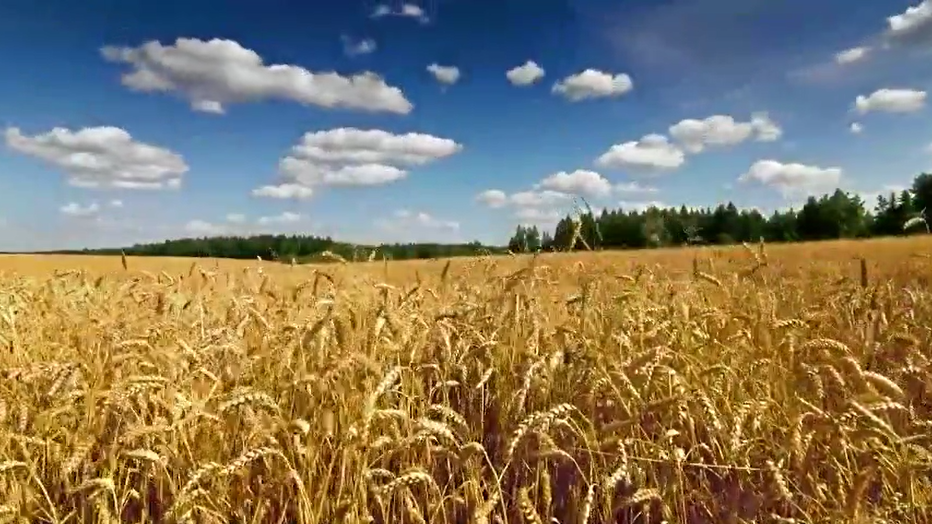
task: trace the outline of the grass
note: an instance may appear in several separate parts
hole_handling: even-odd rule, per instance
[[[922,238],[765,247],[731,248],[291,267],[274,263],[128,258],[125,271],[118,257],[0,257],[0,457],[0,516],[10,521],[56,522],[549,523],[928,522],[932,517],[932,366],[930,355],[932,241]]]

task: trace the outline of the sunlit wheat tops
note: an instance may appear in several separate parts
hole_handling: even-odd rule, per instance
[[[376,251],[318,266],[251,260],[243,263],[115,257],[45,276],[7,275],[0,284],[0,519],[7,522],[229,522],[498,524],[932,523],[932,289],[932,237],[920,234],[909,239],[799,246],[748,245],[648,252],[560,254],[372,264]]]

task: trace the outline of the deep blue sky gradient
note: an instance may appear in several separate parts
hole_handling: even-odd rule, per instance
[[[307,217],[284,229],[326,233],[353,241],[448,239],[503,243],[518,222],[513,208],[489,209],[474,197],[491,187],[510,193],[529,190],[544,177],[560,171],[596,170],[614,183],[636,181],[659,189],[652,195],[608,197],[596,205],[615,207],[622,201],[711,206],[723,201],[770,210],[793,204],[772,188],[735,182],[758,159],[843,168],[843,188],[867,194],[907,183],[918,171],[930,169],[932,133],[928,113],[855,115],[854,98],[887,87],[927,90],[932,82],[932,63],[921,46],[889,50],[881,58],[837,68],[833,54],[875,40],[885,30],[887,19],[919,1],[687,0],[648,1],[560,0],[430,0],[418,3],[432,19],[427,25],[405,17],[370,18],[377,1],[244,1],[163,0],[156,2],[33,0],[6,0],[0,4],[0,123],[35,136],[59,126],[71,129],[106,125],[123,128],[137,140],[177,151],[190,167],[179,190],[160,191],[86,189],[68,186],[64,174],[35,158],[0,146],[0,250],[112,245],[187,235],[186,224],[196,220],[222,224],[227,213],[246,214],[251,220],[288,211]],[[128,66],[106,62],[98,51],[105,45],[136,47],[154,39],[167,46],[180,37],[233,39],[271,63],[299,65],[315,72],[333,70],[346,75],[371,70],[402,90],[415,109],[406,115],[319,108],[282,100],[229,104],[225,115],[198,114],[181,96],[133,92],[119,83]],[[339,127],[427,133],[462,143],[462,152],[412,171],[407,179],[382,186],[325,190],[306,202],[251,197],[250,190],[275,182],[277,162],[305,132]],[[651,177],[594,167],[594,159],[616,144],[661,132],[682,119],[724,114],[743,121],[764,110],[784,131],[776,142],[748,142],[691,156],[679,170]],[[573,103],[551,93],[553,82],[588,68],[632,75],[634,90],[624,96]],[[460,223],[456,232],[414,225],[386,229],[402,209]],[[547,70],[540,84],[519,89],[507,83],[504,72],[531,59]],[[432,62],[460,67],[462,80],[444,88],[424,70]],[[69,202],[100,205],[99,221],[74,219],[58,211]],[[378,49],[371,54],[347,56],[340,36],[375,39]],[[847,131],[854,120],[865,126],[860,136]],[[114,198],[124,202],[121,209],[107,205]]]

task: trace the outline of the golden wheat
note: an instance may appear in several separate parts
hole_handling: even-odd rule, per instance
[[[308,268],[285,264],[142,259],[133,257],[36,259],[31,268],[16,259],[0,264],[11,271],[0,282],[0,449],[0,520],[44,522],[199,522],[548,523],[929,522],[932,518],[932,332],[932,287],[927,258],[908,256],[932,247],[919,240],[864,243],[663,250],[625,254],[591,253],[409,262],[367,261]]]

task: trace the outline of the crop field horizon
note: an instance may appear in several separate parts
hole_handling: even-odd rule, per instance
[[[932,236],[791,244],[294,266],[269,261],[127,257],[125,270],[119,256],[0,255],[0,520],[11,522],[211,522],[563,524],[596,523],[915,523],[932,522]]]
[[[932,236],[903,237],[776,244],[767,244],[767,254],[780,262],[780,269],[808,270],[818,266],[831,266],[835,263],[849,263],[862,256],[872,263],[895,269],[896,264],[912,267],[917,259],[932,257]],[[617,268],[630,269],[634,267],[660,265],[673,272],[692,271],[693,259],[710,260],[736,267],[749,263],[746,251],[741,245],[718,246],[671,247],[656,249],[561,252],[541,252],[538,259],[562,265],[580,262],[597,269]],[[246,268],[256,269],[260,267],[281,277],[304,278],[308,269],[317,269],[358,276],[363,275],[386,277],[386,264],[383,260],[349,263],[345,267],[335,263],[319,264],[303,264],[294,269],[290,265],[268,260],[176,257],[140,257],[128,256],[129,272],[152,272],[187,273],[193,264],[214,271],[240,271]],[[93,274],[110,274],[126,276],[119,256],[89,255],[0,254],[0,272],[25,276],[48,276],[68,270],[85,270]],[[414,282],[417,273],[439,272],[450,260],[453,273],[462,267],[471,268],[476,257],[455,257],[437,259],[388,261],[388,276],[401,284]],[[534,255],[521,254],[510,257],[498,256],[493,258],[503,270],[521,268]]]

